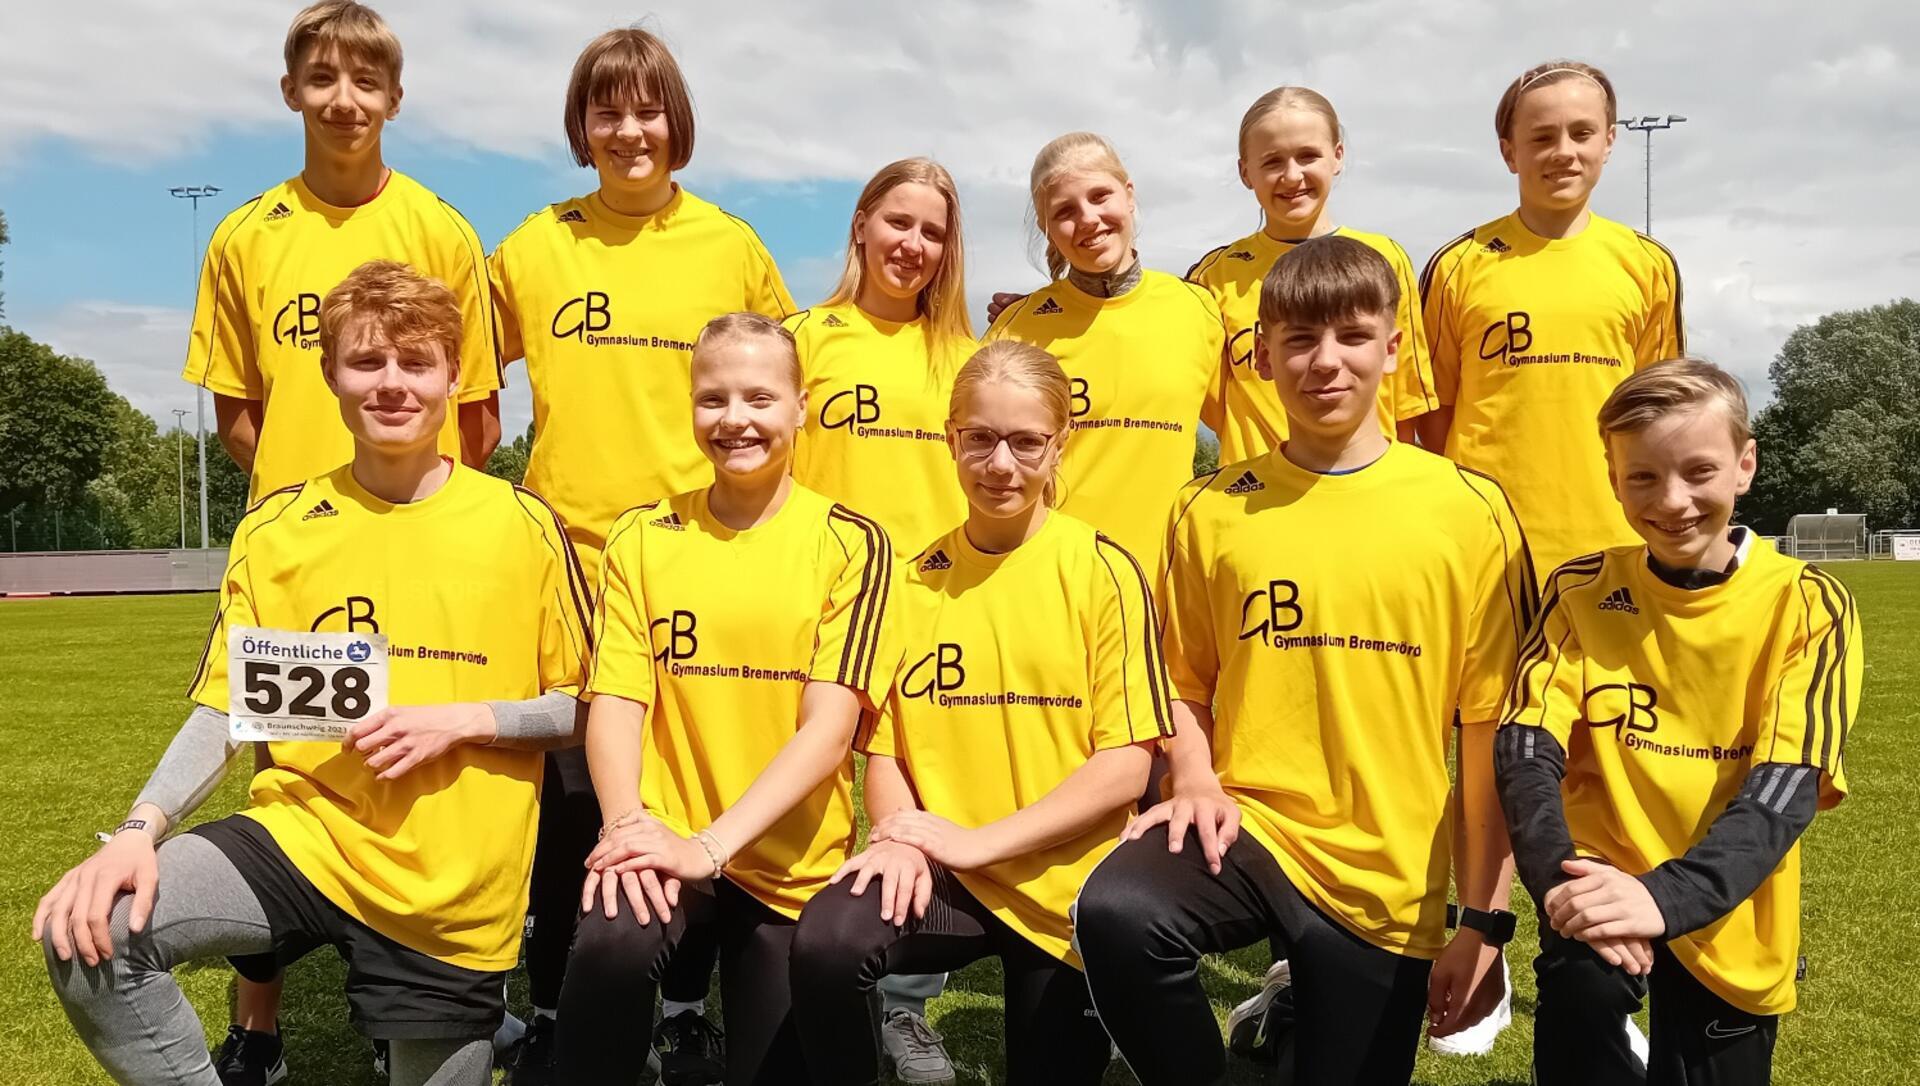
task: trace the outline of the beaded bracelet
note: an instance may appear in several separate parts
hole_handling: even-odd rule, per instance
[[[609,833],[637,821],[649,814],[644,807],[636,807],[624,812],[602,826],[598,832],[598,838],[603,841]]]
[[[693,836],[693,841],[701,847],[713,866],[713,877],[719,877],[725,865],[726,851],[717,838],[709,829],[703,829]]]

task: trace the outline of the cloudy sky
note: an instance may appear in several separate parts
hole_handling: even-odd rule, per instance
[[[1040,280],[1023,227],[1024,179],[1034,151],[1059,132],[1088,127],[1115,141],[1136,178],[1144,260],[1176,274],[1207,249],[1254,229],[1259,209],[1235,177],[1234,126],[1249,101],[1279,83],[1308,84],[1332,98],[1348,131],[1348,166],[1333,198],[1339,222],[1394,235],[1418,262],[1449,237],[1510,210],[1516,197],[1492,136],[1491,110],[1504,84],[1528,65],[1556,55],[1589,59],[1613,75],[1624,115],[1683,113],[1690,121],[1655,137],[1653,229],[1682,265],[1692,346],[1735,370],[1764,398],[1766,366],[1789,331],[1824,312],[1920,294],[1920,214],[1911,195],[1920,163],[1920,9],[1901,0],[1851,0],[1818,8],[1767,0],[1646,4],[1436,0],[1287,4],[1264,0],[975,0],[966,3],[662,2],[631,8],[584,0],[389,0],[379,5],[406,43],[405,109],[387,131],[388,159],[461,207],[489,247],[531,210],[592,185],[566,156],[559,106],[572,57],[598,31],[639,19],[672,42],[693,88],[699,124],[696,158],[681,180],[758,227],[803,305],[830,287],[854,195],[877,166],[910,153],[937,156],[961,182],[976,316],[990,289],[1026,289]],[[1,254],[7,323],[100,365],[116,389],[159,418],[193,400],[179,379],[196,261],[189,207],[167,196],[169,185],[214,184],[225,190],[200,209],[200,241],[221,214],[300,167],[299,120],[279,103],[280,41],[297,4],[239,0],[97,0],[78,34],[68,4],[31,0],[0,15],[0,197],[14,240]],[[1595,201],[1600,213],[1640,226],[1644,143],[1623,133]],[[507,432],[523,429],[531,411],[518,370],[509,373]]]

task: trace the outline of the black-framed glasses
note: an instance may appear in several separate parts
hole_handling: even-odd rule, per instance
[[[982,459],[990,457],[1004,441],[1016,461],[1030,466],[1040,461],[1049,449],[1055,434],[1035,431],[1017,431],[1002,433],[988,427],[961,427],[956,429],[960,454],[969,458]]]

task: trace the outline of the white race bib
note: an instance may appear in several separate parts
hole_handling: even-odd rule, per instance
[[[388,639],[382,634],[299,632],[235,626],[229,632],[228,652],[229,718],[230,737],[237,741],[339,740],[359,721],[388,706]]]

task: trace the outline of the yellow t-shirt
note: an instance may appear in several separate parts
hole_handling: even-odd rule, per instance
[[[329,471],[353,458],[353,440],[341,420],[340,404],[323,379],[319,346],[319,315],[322,298],[363,263],[379,259],[402,261],[448,286],[460,303],[463,324],[459,403],[483,400],[502,386],[481,247],[473,230],[459,212],[405,174],[392,170],[382,191],[363,206],[342,209],[321,202],[296,175],[229,213],[211,235],[201,274],[183,379],[225,396],[262,402],[264,413],[250,481],[250,503],[278,489]],[[459,459],[457,411],[450,403],[440,442],[440,452]]]
[[[966,517],[966,503],[945,436],[953,378],[979,344],[959,336],[930,358],[925,318],[902,324],[874,318],[852,302],[831,306],[817,306],[788,318],[784,325],[795,335],[804,374],[809,411],[795,451],[794,478],[805,486],[876,519],[886,529],[902,562]]]
[[[1650,571],[1644,547],[1612,549],[1565,563],[1549,579],[1542,617],[1523,651],[1505,722],[1549,730],[1566,751],[1565,812],[1575,849],[1637,876],[1686,853],[1739,792],[1752,767],[1765,763],[1803,764],[1815,776],[1822,809],[1838,804],[1847,790],[1842,754],[1862,686],[1864,653],[1857,611],[1849,591],[1826,571],[1780,554],[1765,540],[1754,539],[1744,561],[1723,584],[1693,591],[1671,586]],[[1713,993],[1748,1013],[1774,1016],[1793,1009],[1800,938],[1800,851],[1798,843],[1754,894],[1717,923],[1667,942],[1683,966]]]
[[[1455,411],[1446,454],[1462,465],[1495,477],[1509,493],[1529,535],[1540,576],[1573,557],[1609,546],[1638,543],[1611,491],[1595,418],[1611,390],[1639,367],[1685,354],[1680,279],[1673,257],[1653,239],[1596,215],[1582,232],[1568,239],[1546,240],[1525,229],[1516,212],[1461,236],[1434,254],[1420,280],[1438,398]]]
[[[666,206],[649,217],[616,214],[595,193],[557,203],[531,215],[497,246],[489,261],[503,360],[525,359],[534,399],[534,438],[524,482],[558,509],[591,575],[595,575],[608,530],[623,510],[706,485],[713,476],[692,435],[690,369],[692,344],[708,320],[727,313],[750,310],[781,319],[795,309],[773,261],[751,226],[681,188]]]
[[[1394,442],[1372,466],[1344,475],[1316,475],[1288,462],[1279,450],[1197,479],[1181,492],[1173,518],[1165,606],[1165,651],[1176,697],[1213,707],[1213,759],[1222,786],[1242,809],[1244,830],[1268,849],[1308,901],[1376,947],[1431,958],[1443,947],[1450,849],[1448,746],[1456,709],[1469,727],[1495,721],[1534,602],[1532,575],[1519,525],[1497,483],[1411,445]],[[1417,531],[1380,531],[1383,524],[1417,525]]]
[[[1220,463],[1231,463],[1263,454],[1287,439],[1287,418],[1272,381],[1260,377],[1255,367],[1255,344],[1260,334],[1258,313],[1262,282],[1277,260],[1299,242],[1277,240],[1260,230],[1207,254],[1188,271],[1187,280],[1207,289],[1221,309],[1228,333],[1228,369],[1222,383],[1224,421],[1220,433]],[[1384,435],[1395,438],[1398,422],[1419,417],[1439,407],[1412,265],[1403,248],[1386,236],[1339,227],[1332,233],[1360,241],[1382,254],[1392,267],[1401,290],[1395,325],[1402,334],[1394,372],[1383,377],[1378,392],[1377,413]]]
[[[1218,424],[1208,398],[1220,375],[1225,332],[1219,308],[1205,290],[1166,274],[1148,269],[1133,289],[1116,298],[1096,298],[1062,278],[1005,308],[985,339],[1009,338],[1039,346],[1055,355],[1072,383],[1073,430],[1059,469],[1059,510],[1086,521],[1140,559],[1154,577],[1164,562],[1166,513],[1179,487],[1192,478],[1197,424],[1205,414],[1210,425]]]
[[[396,706],[527,699],[556,690],[579,696],[586,671],[588,591],[558,520],[533,494],[457,464],[442,488],[422,501],[395,506],[370,495],[352,477],[350,465],[271,494],[251,509],[236,530],[209,643],[188,695],[223,714],[229,706],[226,640],[231,627],[382,633],[390,639],[389,703]],[[262,824],[297,868],[329,901],[381,934],[441,961],[476,970],[503,971],[517,963],[536,828],[543,755],[537,752],[464,744],[392,781],[377,781],[362,760],[331,741],[271,742],[274,765],[254,776],[247,815]]]
[[[870,711],[883,701],[899,657],[889,613],[896,578],[890,542],[878,524],[795,484],[784,504],[768,522],[742,532],[728,529],[710,514],[704,489],[629,510],[613,524],[604,558],[590,692],[626,698],[647,705],[640,784],[644,807],[683,835],[702,830],[740,797],[797,731],[803,687],[810,681],[838,683],[854,691]],[[756,841],[736,851],[724,873],[772,909],[793,918],[850,854],[854,833],[851,759]]]
[[[1146,574],[1130,553],[1075,518],[1053,512],[1032,539],[1008,554],[984,554],[956,527],[919,556],[902,589],[905,654],[883,718],[863,749],[901,760],[923,808],[969,828],[991,823],[1039,801],[1101,750],[1152,741],[1171,734],[1168,688]],[[1074,839],[978,870],[953,873],[966,889],[1010,927],[1048,953],[1079,969],[1080,957],[1071,947],[1069,908],[1095,865],[1114,847],[1131,807],[1120,807]]]

